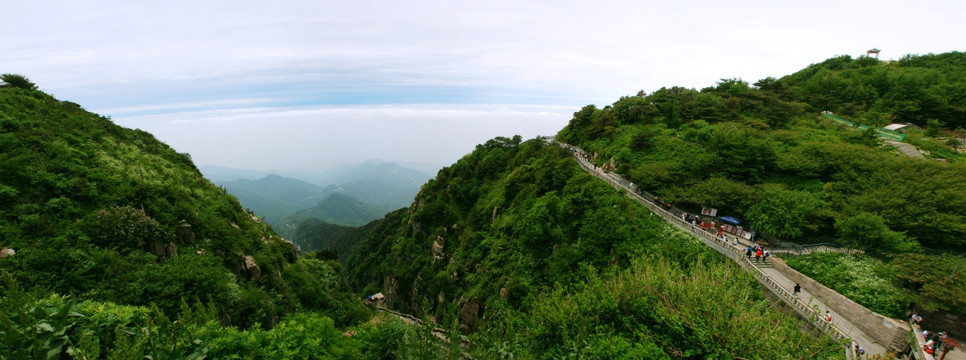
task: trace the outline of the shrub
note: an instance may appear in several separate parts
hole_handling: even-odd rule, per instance
[[[0,75],[0,80],[2,80],[5,85],[0,85],[0,87],[14,87],[23,89],[28,90],[36,90],[37,88],[36,84],[32,82],[26,77],[22,75],[16,74],[7,73]]]

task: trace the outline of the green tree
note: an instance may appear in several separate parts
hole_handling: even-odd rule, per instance
[[[762,201],[751,206],[746,215],[748,219],[755,228],[767,234],[781,238],[797,238],[803,235],[808,224],[808,215],[823,205],[822,201],[813,194],[804,191],[786,190],[776,186],[769,186],[764,189]]]
[[[915,241],[906,237],[903,233],[890,230],[881,216],[867,212],[862,212],[855,216],[840,219],[834,224],[843,245],[862,250],[874,255],[880,255],[890,253],[910,252],[916,250],[918,246]]]
[[[939,136],[941,131],[943,127],[941,122],[936,119],[928,119],[926,122],[926,135],[934,138]]]
[[[29,80],[28,78],[22,75],[9,73],[4,74],[0,75],[0,80],[2,80],[4,84],[0,86],[1,87],[14,87],[23,89],[28,90],[37,90],[37,85]]]
[[[144,249],[147,245],[162,240],[163,236],[158,222],[150,217],[142,210],[127,206],[118,206],[97,211],[93,216],[90,229],[91,238],[95,244],[108,248],[112,248],[124,252],[140,249]]]

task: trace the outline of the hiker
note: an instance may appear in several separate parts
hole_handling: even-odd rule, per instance
[[[801,287],[799,283],[796,283],[793,289],[793,295],[797,297],[801,291]]]
[[[944,331],[940,331],[940,332],[934,335],[932,339],[933,341],[933,349],[934,353],[941,349],[945,340],[947,340],[947,337]]]
[[[760,261],[763,254],[761,249],[759,248],[755,254],[756,259],[756,263]]]
[[[912,321],[914,325],[920,325],[920,324],[922,321],[922,317],[916,313],[914,313],[911,318]]]
[[[706,222],[702,221],[701,221],[700,225],[702,229],[706,231],[707,230],[707,226]]]
[[[828,310],[826,312],[825,318],[827,322],[832,322],[832,316]]]
[[[747,249],[746,250],[746,256],[750,261],[751,255],[752,257],[753,250],[752,246],[749,245]]]

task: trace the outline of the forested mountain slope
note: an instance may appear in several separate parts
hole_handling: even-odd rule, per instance
[[[241,179],[216,183],[224,187],[227,192],[238,198],[241,204],[263,220],[277,227],[282,224],[283,219],[302,209],[314,206],[327,195],[321,187],[301,180],[274,175],[270,175],[255,180]]]
[[[176,315],[183,301],[211,304],[214,314],[225,324],[245,327],[258,323],[269,328],[285,314],[301,309],[321,309],[316,299],[320,297],[344,298],[347,294],[325,295],[340,288],[303,288],[296,278],[331,270],[331,265],[320,264],[307,271],[298,259],[293,244],[284,241],[267,226],[241,207],[237,200],[203,178],[187,154],[180,154],[144,131],[121,128],[104,117],[84,111],[78,104],[58,100],[37,90],[8,86],[0,88],[0,245],[16,253],[0,259],[0,270],[22,289],[69,296],[75,299],[134,305],[156,305],[168,316]],[[344,311],[341,317],[333,315],[337,322],[349,321],[350,314]],[[287,270],[294,266],[303,268],[296,273]],[[338,307],[335,302],[326,305],[330,310]]]
[[[362,202],[348,195],[337,192],[332,192],[312,207],[300,210],[280,221],[280,232],[295,239],[301,231],[305,235],[305,231],[300,228],[305,221],[319,221],[335,225],[346,226],[360,226],[383,216],[389,211],[371,204]]]
[[[962,53],[908,57],[897,63],[887,64],[874,59],[835,58],[779,80],[762,80],[755,88],[740,80],[722,80],[717,86],[699,90],[674,88],[623,98],[602,109],[589,105],[574,114],[574,118],[558,135],[559,140],[576,144],[593,154],[598,165],[612,167],[643,188],[687,210],[698,212],[702,207],[717,208],[721,214],[734,215],[748,221],[747,225],[770,235],[789,240],[832,236],[851,246],[874,252],[889,253],[911,251],[919,246],[962,251],[966,248],[966,162],[952,147],[943,145],[946,156],[942,161],[914,159],[898,154],[894,148],[884,146],[873,131],[859,131],[831,122],[818,112],[831,104],[806,102],[821,91],[810,87],[816,76],[848,76],[857,84],[879,78],[889,90],[864,102],[847,101],[851,112],[870,119],[910,119],[907,114],[884,104],[894,104],[895,87],[904,86],[903,94],[961,87]],[[962,97],[953,97],[946,103],[917,102],[918,113],[953,112],[963,108]],[[936,75],[929,78],[937,82],[909,88],[901,80],[922,72]],[[912,129],[908,138],[926,144],[943,143]],[[935,67],[921,68],[914,64],[931,64]]]
[[[478,355],[485,358],[509,354],[523,358],[555,358],[581,356],[590,358],[767,357],[833,357],[842,353],[834,343],[802,332],[796,319],[772,308],[751,277],[692,238],[670,227],[641,206],[580,169],[568,151],[542,140],[521,141],[518,137],[491,139],[425,184],[411,208],[398,210],[370,227],[371,235],[348,251],[344,265],[352,282],[369,293],[383,291],[390,307],[432,320],[446,328],[472,333]]]
[[[775,92],[785,99],[807,103],[812,111],[830,111],[852,117],[859,123],[880,126],[893,122],[917,124],[922,127],[937,126],[953,129],[966,127],[966,52],[951,52],[942,54],[908,55],[896,61],[885,62],[869,57],[852,58],[848,56],[841,56],[829,59],[777,80],[771,78],[755,83],[763,90]]]

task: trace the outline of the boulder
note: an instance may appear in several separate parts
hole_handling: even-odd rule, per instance
[[[261,271],[253,256],[249,255],[244,255],[244,268],[251,278],[256,280],[260,277]]]
[[[177,245],[172,242],[165,243],[164,241],[159,239],[155,239],[150,242],[147,246],[148,251],[157,256],[161,258],[173,257],[177,257]]]
[[[459,330],[463,333],[469,333],[477,331],[477,325],[478,321],[483,315],[485,307],[481,300],[477,298],[473,298],[463,302],[461,306]]]
[[[439,260],[443,259],[443,251],[445,243],[445,239],[441,236],[437,235],[436,240],[432,244],[432,252],[433,258],[432,263],[435,264]]]
[[[193,233],[191,225],[184,220],[182,220],[178,226],[175,231],[178,242],[182,244],[193,244],[195,240],[195,236]]]

